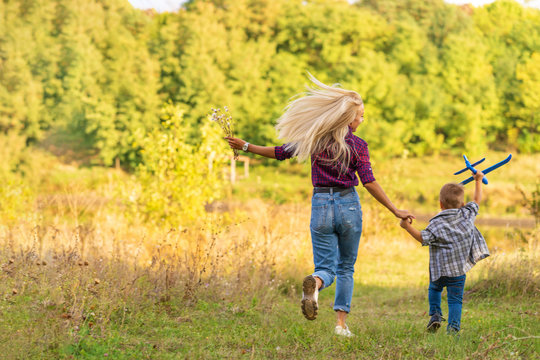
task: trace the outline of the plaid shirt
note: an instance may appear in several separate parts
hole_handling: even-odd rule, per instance
[[[324,151],[316,156],[312,156],[311,167],[312,183],[314,187],[342,187],[346,188],[359,185],[359,181],[355,173],[357,172],[363,184],[375,181],[371,167],[367,143],[360,138],[354,135],[350,126],[349,131],[344,139],[351,149],[351,158],[349,168],[340,175],[341,162],[332,164],[327,161],[332,157],[329,151]],[[284,160],[293,157],[293,150],[284,145],[275,147],[275,156],[277,160]]]
[[[464,274],[474,266],[476,262],[489,256],[489,252],[485,240],[474,224],[475,217],[478,213],[479,207],[475,202],[470,202],[458,209],[447,209],[442,211],[430,220],[430,223],[425,230],[421,231],[423,241],[421,245],[425,246],[429,245],[430,253],[430,280],[435,281],[442,276],[453,277],[459,276]]]

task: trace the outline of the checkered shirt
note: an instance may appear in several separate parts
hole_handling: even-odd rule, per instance
[[[421,231],[423,247],[429,245],[430,253],[430,280],[435,281],[442,276],[453,277],[463,275],[474,266],[476,262],[489,256],[489,251],[484,238],[474,224],[475,218],[478,213],[479,207],[475,202],[470,202],[458,209],[447,209],[442,211],[431,219],[427,228]]]
[[[324,151],[316,156],[312,156],[311,163],[311,167],[312,183],[314,187],[342,187],[346,188],[359,185],[359,181],[355,173],[357,173],[363,184],[375,181],[370,162],[368,147],[367,143],[362,139],[354,135],[350,127],[348,133],[345,138],[346,143],[351,147],[351,158],[349,168],[344,172],[340,174],[341,163],[339,162],[332,164],[327,161],[332,158],[332,154],[328,151]],[[286,143],[285,145],[275,147],[275,155],[277,160],[284,160],[292,157],[294,150],[289,148]]]

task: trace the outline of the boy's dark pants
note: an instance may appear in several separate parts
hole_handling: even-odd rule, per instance
[[[429,300],[430,310],[429,315],[431,316],[437,313],[442,315],[441,306],[441,297],[443,288],[447,287],[447,296],[449,312],[448,317],[448,323],[447,330],[460,331],[460,324],[462,308],[462,302],[466,275],[462,275],[455,277],[441,277],[434,282],[430,282],[429,291]]]

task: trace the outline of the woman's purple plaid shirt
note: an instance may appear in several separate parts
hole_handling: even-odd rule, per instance
[[[371,167],[367,143],[360,138],[354,135],[350,127],[349,131],[345,138],[346,142],[351,148],[351,160],[348,170],[340,175],[340,164],[331,164],[326,160],[330,158],[328,151],[325,151],[311,159],[312,165],[312,183],[314,187],[342,187],[346,188],[359,185],[359,182],[355,172],[357,172],[363,185],[364,184],[375,181]],[[275,156],[277,160],[284,160],[292,157],[292,152],[286,150],[285,145],[275,147]]]

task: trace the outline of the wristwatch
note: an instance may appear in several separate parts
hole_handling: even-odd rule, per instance
[[[248,150],[248,146],[251,144],[247,142],[243,145],[242,150],[245,152],[249,151]]]

